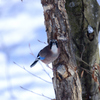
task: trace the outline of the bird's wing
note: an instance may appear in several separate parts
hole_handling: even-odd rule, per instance
[[[51,53],[49,45],[47,46],[40,51],[38,55],[42,57],[46,57],[48,52],[50,54]]]

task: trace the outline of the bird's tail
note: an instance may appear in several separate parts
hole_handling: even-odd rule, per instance
[[[37,63],[39,59],[37,59],[29,66],[32,67]]]

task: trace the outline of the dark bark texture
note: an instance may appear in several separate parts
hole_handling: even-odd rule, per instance
[[[100,93],[98,89],[99,84],[98,83],[98,82],[100,78],[97,74],[98,72],[98,70],[94,70],[94,65],[96,68],[95,63],[99,65],[99,58],[98,41],[98,33],[100,29],[100,8],[96,0],[66,0],[66,11],[68,12],[70,27],[71,25],[71,34],[74,45],[74,52],[78,59],[77,60],[78,66],[80,70],[80,74],[81,74],[84,69],[84,73],[82,77],[80,78],[82,87],[83,100],[100,100]],[[90,25],[93,29],[93,31],[90,35],[88,32],[88,25]],[[99,79],[94,78],[94,76],[98,78]],[[83,62],[84,60],[85,62],[85,63]],[[78,75],[80,76],[82,75]]]

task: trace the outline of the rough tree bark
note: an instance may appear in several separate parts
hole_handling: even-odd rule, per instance
[[[98,14],[99,8],[96,1],[96,0],[48,0],[41,0],[42,5],[44,10],[45,23],[48,40],[48,41],[51,39],[57,39],[61,50],[61,52],[58,58],[53,64],[54,71],[52,72],[54,73],[53,82],[56,98],[56,100],[82,100],[82,92],[83,90],[83,100],[95,100],[93,99],[98,100],[100,99],[99,93],[97,90],[94,94],[93,92],[97,86],[97,84],[93,79],[91,75],[93,73],[89,74],[87,72],[92,72],[92,67],[96,61],[97,64],[98,62],[98,29],[99,31],[98,25],[100,28],[99,19],[99,12]],[[93,28],[94,30],[92,35],[88,34],[87,33],[87,29],[89,23]],[[79,79],[80,73],[78,77],[78,72],[80,72],[82,77],[80,79]],[[83,71],[82,69],[84,69],[84,73],[82,76]],[[82,84],[82,88],[81,90],[81,83]],[[81,79],[81,80],[80,84],[80,80]],[[97,17],[96,15],[97,13]],[[79,69],[78,67],[79,65]]]
[[[100,100],[100,93],[98,89],[99,84],[98,83],[99,80],[98,79],[100,79],[100,77],[97,79],[95,79],[99,76],[96,74],[95,75],[96,71],[98,74],[98,70],[94,70],[96,69],[93,67],[98,67],[94,65],[97,64],[99,65],[99,58],[98,41],[98,33],[100,29],[100,8],[96,0],[66,0],[66,9],[69,17],[69,21],[71,28],[71,35],[74,42],[74,50],[75,56],[76,54],[78,58],[77,61],[79,68],[77,68],[81,70],[80,71],[81,74],[84,68],[85,70],[82,78],[80,77],[82,88],[83,100]],[[89,34],[88,33],[88,28],[89,24],[93,29],[93,33]],[[85,62],[85,63],[83,62],[84,60]],[[80,74],[79,76],[81,76]]]

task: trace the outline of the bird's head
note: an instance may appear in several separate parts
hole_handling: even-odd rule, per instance
[[[51,42],[49,43],[51,51],[54,53],[57,53],[58,51],[58,44],[57,40],[54,39],[49,41]]]
[[[49,43],[50,47],[51,50],[52,46],[56,46],[58,49],[58,44],[57,40],[53,39],[52,40],[51,39]]]

